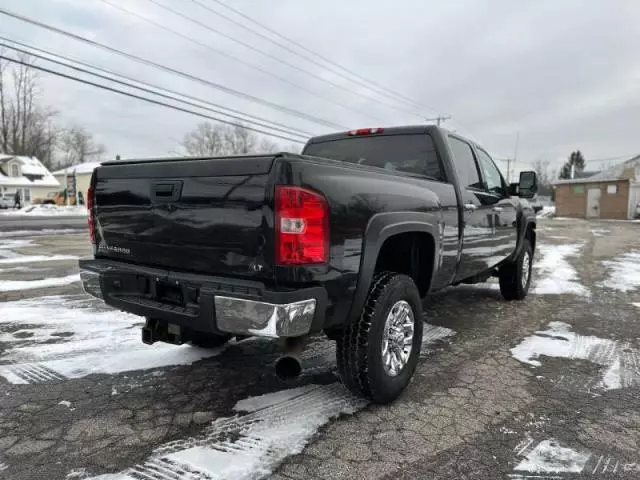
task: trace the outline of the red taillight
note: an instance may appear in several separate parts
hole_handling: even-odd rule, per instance
[[[283,265],[319,264],[328,262],[329,250],[329,211],[326,199],[319,193],[299,187],[285,186],[276,186],[275,192],[276,264]]]
[[[382,128],[361,128],[363,129],[352,130],[347,132],[348,136],[352,136],[368,135],[373,134],[381,133],[385,130]]]
[[[95,243],[95,223],[93,207],[94,205],[94,188],[91,184],[88,189],[87,196],[87,208],[89,212],[88,222],[89,232],[90,239],[92,243]]]

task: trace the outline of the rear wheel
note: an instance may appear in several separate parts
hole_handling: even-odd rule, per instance
[[[375,276],[361,315],[354,323],[346,327],[337,341],[337,361],[340,374],[345,385],[353,392],[381,404],[389,403],[397,398],[409,384],[418,362],[421,347],[423,326],[421,300],[417,287],[410,277],[385,271]]]
[[[525,298],[528,292],[530,286],[531,280],[533,253],[529,239],[525,239],[521,252],[515,260],[502,266],[499,271],[499,280],[501,292],[505,300],[521,300]]]
[[[205,333],[195,332],[191,334],[189,342],[193,345],[204,348],[214,348],[219,347],[227,343],[232,337],[232,335],[218,335]]]

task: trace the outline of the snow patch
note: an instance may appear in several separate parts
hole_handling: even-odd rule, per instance
[[[0,213],[0,215],[11,216],[50,216],[54,217],[61,216],[72,216],[81,217],[88,216],[88,209],[84,206],[68,206],[46,205],[31,205],[18,210],[10,210]]]
[[[631,305],[636,306],[634,307],[640,308],[640,303],[631,303]]]
[[[568,263],[567,258],[577,256],[581,250],[584,244],[569,244],[567,245],[540,245],[538,249],[543,258],[535,261],[534,266],[538,273],[538,279],[535,283],[534,293],[539,294],[567,294],[565,293],[587,296],[591,295],[589,290],[579,283],[577,271]]]
[[[233,409],[237,412],[254,412],[286,401],[290,401],[308,392],[308,387],[301,387],[284,390],[244,399],[237,402]]]
[[[636,251],[626,253],[615,259],[601,262],[608,269],[608,278],[600,284],[605,287],[623,292],[627,292],[640,287],[640,251]]]
[[[554,217],[556,212],[556,207],[554,206],[543,206],[542,210],[541,210],[537,213],[537,217],[540,218],[545,218]]]
[[[603,237],[612,232],[610,230],[602,229],[591,229],[591,233],[596,237]]]
[[[58,403],[58,405],[62,405],[67,407],[68,408],[72,407],[71,406],[71,402],[69,401],[63,400]]]
[[[10,280],[0,280],[0,292],[5,292],[26,290],[68,285],[80,281],[80,274],[74,274],[63,277],[54,277],[37,280],[18,281]]]
[[[40,230],[20,230],[0,232],[0,238],[30,237],[33,236],[62,235],[69,234],[83,234],[87,231],[80,229],[42,229]]]
[[[562,446],[558,441],[552,439],[542,441],[531,451],[526,456],[514,469],[516,471],[521,471],[533,473],[581,473],[591,457],[591,453],[584,451],[577,451],[567,447]]]
[[[512,356],[521,362],[537,367],[542,365],[539,358],[543,356],[572,359],[586,360],[605,367],[602,378],[597,387],[606,390],[634,387],[640,385],[640,372],[637,367],[640,362],[640,352],[627,343],[622,343],[616,340],[606,339],[593,336],[583,336],[571,331],[571,326],[562,322],[551,322],[546,330],[536,332],[533,336],[527,337],[518,345],[511,349]]]
[[[0,462],[0,472],[1,472],[7,469],[9,467],[4,463]]]
[[[131,480],[135,478],[157,478],[157,472],[163,472],[163,478],[188,478],[192,480],[248,480],[267,476],[288,456],[300,453],[317,430],[332,419],[344,414],[352,414],[366,406],[366,401],[349,393],[342,384],[336,383],[329,385],[309,385],[295,389],[291,392],[277,392],[239,402],[234,409],[251,408],[250,414],[217,419],[198,437],[171,442],[158,448],[145,463],[137,465],[112,477],[98,476],[90,480]]]
[[[34,246],[32,240],[18,239],[5,239],[0,241],[0,250],[10,250],[20,248],[30,247]]]
[[[37,255],[33,256],[17,254],[17,253],[9,257],[9,256],[3,258],[0,252],[0,264],[6,265],[11,264],[32,263],[36,263],[54,261],[58,261],[77,260],[78,256],[62,255],[57,255],[49,256]]]
[[[68,378],[79,378],[94,373],[113,373],[162,367],[172,365],[190,364],[201,359],[217,355],[222,349],[214,350],[202,349],[189,346],[175,346],[167,344],[143,345],[140,340],[141,317],[112,310],[96,311],[94,306],[98,301],[57,296],[3,303],[0,328],[7,324],[12,326],[11,332],[5,330],[0,332],[0,342],[6,346],[0,357],[0,375],[13,384],[37,383]]]

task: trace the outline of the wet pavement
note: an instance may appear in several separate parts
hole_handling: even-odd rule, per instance
[[[76,258],[90,253],[85,232],[18,237],[0,237],[0,383],[0,479],[83,479],[111,473],[110,479],[216,479],[221,478],[336,479],[340,478],[509,479],[640,478],[640,306],[640,284],[634,284],[636,251],[640,255],[640,224],[551,219],[539,222],[534,291],[524,302],[504,302],[494,283],[452,288],[425,299],[426,322],[425,349],[412,384],[403,396],[391,406],[372,406],[350,396],[336,380],[333,344],[318,336],[304,355],[305,372],[298,381],[284,386],[273,375],[273,363],[280,353],[277,343],[251,338],[212,352],[187,346],[144,346],[139,341],[138,318],[112,311],[84,295],[74,280]],[[68,284],[39,288],[28,282],[68,277]]]

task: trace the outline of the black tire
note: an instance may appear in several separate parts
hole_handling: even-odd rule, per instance
[[[218,335],[205,333],[195,332],[191,334],[189,342],[191,344],[203,348],[214,348],[219,347],[227,343],[232,337],[232,335]]]
[[[529,240],[525,238],[523,247],[517,258],[513,261],[502,266],[499,271],[499,278],[500,290],[504,299],[509,301],[516,300],[523,300],[526,296],[530,287],[533,259],[533,251]],[[525,279],[525,269],[527,270]],[[526,258],[528,258],[528,262],[526,263]]]
[[[421,297],[413,280],[409,276],[388,272],[384,272],[374,276],[363,310],[359,318],[345,329],[337,340],[336,354],[339,373],[345,386],[355,394],[369,399],[375,403],[384,404],[392,402],[405,390],[415,371],[419,358],[422,341],[423,317]],[[382,351],[386,321],[393,307],[402,301],[407,303],[413,315],[413,338],[411,351],[405,364],[395,376],[386,370]]]

